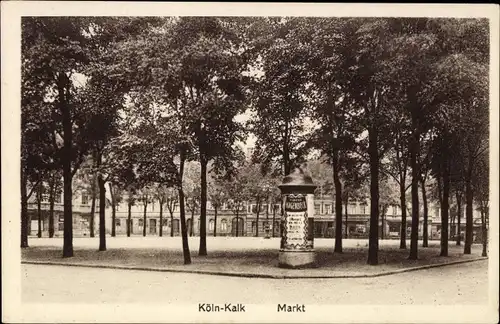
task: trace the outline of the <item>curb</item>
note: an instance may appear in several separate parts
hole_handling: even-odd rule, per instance
[[[21,261],[21,264],[46,265],[78,267],[124,270],[148,271],[197,274],[235,277],[255,278],[274,279],[332,279],[336,278],[340,279],[357,278],[370,278],[386,276],[402,273],[428,269],[465,263],[487,260],[487,257],[479,257],[474,259],[453,261],[445,263],[433,264],[401,269],[385,271],[371,274],[343,275],[320,275],[316,276],[286,275],[263,274],[244,272],[230,272],[211,270],[190,270],[167,268],[111,265],[96,265],[77,263],[71,263],[52,261]]]

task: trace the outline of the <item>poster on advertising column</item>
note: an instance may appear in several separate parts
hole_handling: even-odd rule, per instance
[[[284,196],[284,206],[285,216],[284,231],[285,229],[284,238],[284,249],[308,249],[307,232],[307,202],[306,195],[300,194],[289,194]]]

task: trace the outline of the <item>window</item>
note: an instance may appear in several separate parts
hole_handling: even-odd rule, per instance
[[[64,223],[63,222],[59,222],[58,225],[58,229],[59,231],[63,231],[64,229]]]
[[[330,204],[326,204],[324,205],[325,209],[325,214],[331,214],[332,212],[332,205]]]
[[[138,219],[138,225],[139,227],[143,227],[144,226],[144,222],[142,218],[140,219]]]
[[[356,213],[356,205],[354,204],[348,204],[348,213],[351,214],[351,215]]]
[[[315,204],[315,213],[316,215],[320,215],[321,213],[321,205],[319,204]]]
[[[212,231],[214,230],[215,223],[213,219],[210,219],[209,222],[209,230]]]
[[[81,200],[81,204],[83,205],[87,205],[88,203],[88,197],[87,193],[82,193]]]
[[[356,227],[356,233],[358,233],[362,234],[366,233],[366,226],[362,224],[357,224]]]
[[[221,231],[227,231],[227,220],[225,219],[224,218],[221,222]]]
[[[362,213],[365,214],[366,214],[366,206],[367,208],[366,204],[362,204],[361,207]]]
[[[117,226],[121,226],[121,219],[117,218],[116,220],[115,218],[115,225]]]
[[[162,222],[163,221],[162,227],[163,226],[165,226],[163,227],[168,226],[168,219],[164,218],[163,218]]]
[[[62,202],[61,197],[62,194],[59,190],[57,193],[56,191],[55,198],[55,203],[60,203]]]
[[[390,223],[389,226],[389,232],[399,232],[400,226],[399,224]]]

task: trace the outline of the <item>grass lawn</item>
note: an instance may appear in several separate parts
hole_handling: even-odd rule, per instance
[[[189,238],[192,261],[192,265],[184,265],[180,237],[114,237],[107,237],[108,251],[98,252],[98,238],[74,238],[74,258],[62,258],[62,239],[30,238],[30,248],[22,249],[22,261],[30,261],[67,263],[87,265],[123,266],[182,271],[203,271],[278,276],[306,276],[304,277],[374,275],[389,271],[427,265],[448,263],[454,261],[475,259],[481,257],[481,245],[473,245],[472,255],[463,255],[463,246],[456,246],[454,241],[449,243],[449,257],[439,257],[439,241],[430,241],[428,248],[423,248],[419,241],[419,260],[408,260],[410,242],[408,241],[406,250],[399,249],[399,240],[381,240],[379,244],[379,265],[371,266],[366,264],[368,249],[368,240],[347,239],[343,241],[344,250],[342,254],[333,253],[334,239],[315,239],[315,248],[317,255],[317,269],[278,269],[279,238],[270,239],[247,237],[211,237],[207,238],[208,256],[202,257],[198,256],[199,238]]]

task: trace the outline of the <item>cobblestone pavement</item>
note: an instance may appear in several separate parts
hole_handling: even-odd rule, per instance
[[[488,261],[480,261],[375,278],[345,279],[267,279],[224,277],[194,274],[84,268],[36,265],[22,265],[22,299],[24,303],[198,303],[207,302],[214,303],[237,302],[254,304],[271,303],[337,304],[350,305],[354,304],[405,305],[437,305],[482,304],[488,302]]]

